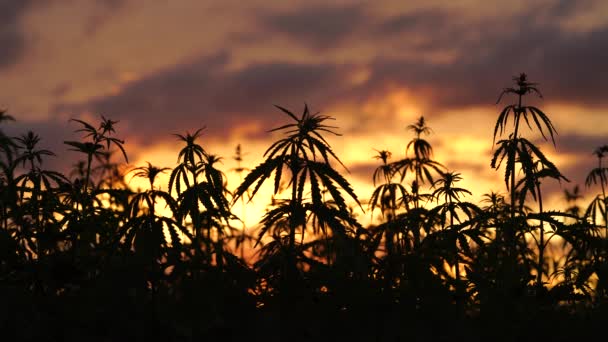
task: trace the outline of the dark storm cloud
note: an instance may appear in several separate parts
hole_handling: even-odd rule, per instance
[[[89,36],[94,35],[107,23],[110,18],[123,8],[124,8],[129,0],[95,0],[95,6],[94,11],[88,18],[84,30],[85,34]]]
[[[32,4],[32,0],[0,0],[0,45],[1,49],[0,58],[0,69],[7,67],[17,62],[21,57],[25,48],[25,38],[24,34],[19,26],[19,21],[21,17]]]
[[[261,15],[261,20],[262,25],[272,32],[278,32],[286,35],[291,39],[298,42],[318,48],[325,48],[338,46],[344,41],[356,34],[360,29],[366,25],[369,19],[365,13],[362,7],[351,6],[349,7],[315,7],[300,9],[288,12],[284,12]]]
[[[562,153],[576,154],[580,156],[591,156],[597,147],[608,145],[608,137],[604,136],[585,135],[569,134],[556,136],[557,146],[558,152]]]
[[[548,101],[604,106],[608,105],[608,99],[605,95],[605,89],[608,89],[608,70],[605,66],[605,62],[608,58],[608,29],[605,28],[586,33],[572,34],[561,31],[554,27],[535,27],[528,30],[517,31],[498,39],[487,38],[469,48],[451,63],[434,63],[422,61],[411,61],[379,59],[374,64],[372,82],[378,83],[395,82],[402,84],[431,98],[433,106],[439,109],[493,104],[504,87],[512,86],[511,77],[523,72],[529,75],[531,81],[540,82],[539,86]]]
[[[302,9],[291,12],[262,16],[266,35],[287,34],[292,38],[291,43],[317,49],[333,46],[347,49],[355,45],[367,45],[378,50],[376,60],[372,62],[372,77],[361,91],[374,92],[387,83],[400,84],[412,90],[415,95],[430,97],[432,107],[438,111],[448,108],[493,104],[503,88],[512,85],[511,78],[522,72],[529,73],[531,80],[538,82],[548,101],[604,106],[608,104],[608,97],[603,95],[608,87],[608,68],[604,67],[608,56],[608,27],[598,27],[590,31],[574,33],[560,25],[561,21],[593,9],[597,1],[556,1],[551,4],[531,5],[521,13],[489,18],[472,18],[470,13],[462,10],[423,9],[399,14],[383,19],[369,15],[363,7]],[[424,55],[429,52],[456,56],[449,62],[435,62]],[[398,52],[388,57],[380,52],[390,46],[389,52]],[[399,52],[403,52],[417,57],[399,58]]]
[[[226,71],[227,56],[204,59],[174,67],[129,84],[118,95],[98,98],[87,103],[59,106],[61,112],[93,111],[137,123],[137,134],[144,136],[159,132],[159,128],[172,131],[180,131],[206,125],[219,131],[227,132],[240,125],[253,122],[264,123],[264,128],[280,119],[271,104],[284,105],[298,112],[305,101],[321,110],[338,101],[355,102],[386,92],[388,84],[400,84],[410,89],[413,96],[428,98],[432,107],[424,116],[431,116],[448,108],[464,108],[477,105],[493,105],[502,89],[511,85],[511,77],[523,71],[529,74],[531,80],[541,82],[540,87],[548,101],[558,101],[587,105],[592,104],[605,105],[607,100],[603,93],[608,87],[608,79],[600,60],[607,53],[599,48],[608,35],[605,31],[587,33],[582,41],[554,34],[550,30],[540,29],[518,40],[514,37],[494,46],[485,56],[471,53],[468,59],[449,64],[438,64],[421,61],[407,61],[395,59],[378,59],[370,64],[370,78],[362,84],[354,86],[347,81],[352,66],[328,62],[324,64],[302,64],[282,62],[252,64],[238,71]],[[572,56],[566,60],[548,58],[559,54]],[[513,53],[529,47],[530,55]],[[506,98],[497,108],[512,100]],[[550,41],[544,45],[535,47],[544,40]]]
[[[337,68],[333,65],[316,65],[281,63],[254,64],[237,71],[226,70],[225,65],[230,58],[225,54],[220,54],[190,63],[177,66],[128,84],[118,95],[98,98],[82,104],[66,104],[57,106],[56,111],[73,115],[89,111],[126,122],[131,129],[128,134],[137,137],[143,144],[153,142],[163,132],[169,138],[169,134],[208,126],[208,134],[227,138],[232,131],[246,124],[257,123],[268,129],[286,120],[272,104],[277,104],[291,109],[298,115],[301,111],[306,100],[318,109],[341,89],[335,85],[340,84],[346,68]],[[266,133],[262,131],[255,134],[265,137]]]
[[[108,8],[115,9],[119,8],[125,5],[129,0],[98,0],[97,2],[103,6]]]
[[[462,14],[438,9],[423,9],[401,14],[387,19],[374,26],[368,33],[377,39],[397,39],[399,48],[414,49],[418,51],[434,51],[445,50],[467,44],[467,40],[472,33],[466,22],[462,20],[454,20],[454,16],[462,18]]]
[[[28,0],[0,0],[0,69],[10,66],[19,61],[25,52],[28,44],[27,37],[23,27],[20,26],[20,21],[24,14],[34,8],[38,9],[60,3],[58,0],[46,0],[42,1]],[[94,4],[94,12],[89,16],[84,31],[87,35],[95,34],[108,20],[113,15],[125,6],[129,0],[91,0]]]
[[[407,32],[417,32],[415,33],[425,32],[432,33],[439,30],[444,29],[452,24],[449,18],[448,13],[437,9],[423,9],[399,15],[389,19],[379,25],[378,24],[377,32],[381,34],[391,35],[400,34]]]
[[[608,27],[585,34],[575,34],[555,42],[544,50],[539,58],[542,62],[539,72],[539,78],[543,80],[547,94],[557,99],[563,99],[568,102],[577,102],[591,105],[604,106],[608,105],[608,97],[606,97],[606,89],[608,89],[608,68],[605,67],[608,60]]]
[[[575,1],[567,0],[556,0],[548,9],[549,13],[553,16],[557,17],[564,16],[568,16],[579,13],[582,11],[592,9],[595,5],[599,4],[604,0],[579,0]]]
[[[63,96],[67,94],[73,89],[73,85],[69,82],[61,82],[52,89],[50,93],[51,93],[54,98],[59,99]]]
[[[604,65],[608,52],[608,28],[598,28],[590,32],[570,33],[559,27],[557,18],[570,15],[586,8],[557,2],[552,7],[531,9],[514,17],[494,18],[462,23],[464,13],[430,10],[399,14],[382,21],[367,14],[362,7],[332,8],[327,9],[315,8],[261,15],[265,34],[287,34],[293,39],[292,44],[301,44],[313,47],[336,46],[346,48],[354,42],[347,38],[361,32],[361,43],[372,46],[401,35],[430,35],[428,49],[459,49],[453,61],[440,63],[418,58],[387,57],[378,53],[375,60],[357,65],[328,60],[321,64],[281,62],[280,51],[272,62],[253,63],[235,71],[226,68],[231,58],[225,54],[176,65],[128,84],[116,95],[96,98],[84,103],[57,105],[57,111],[74,115],[84,111],[90,111],[128,122],[134,135],[143,138],[195,129],[206,124],[209,134],[226,136],[239,126],[250,123],[260,123],[262,127],[270,128],[284,119],[271,104],[283,105],[299,113],[305,101],[322,110],[335,103],[364,103],[366,99],[382,95],[395,84],[408,88],[413,96],[427,99],[431,106],[425,116],[435,115],[445,109],[461,109],[478,105],[493,105],[502,89],[512,85],[511,77],[521,72],[529,73],[531,81],[537,81],[547,100],[586,105],[607,105],[608,71]],[[357,66],[370,71],[368,80],[354,85],[347,80]],[[365,32],[361,27],[376,27]],[[257,137],[267,136],[262,130]],[[512,99],[505,99],[499,107]]]

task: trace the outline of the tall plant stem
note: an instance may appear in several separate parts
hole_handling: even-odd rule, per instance
[[[515,223],[516,199],[516,194],[515,183],[516,173],[514,169],[511,175],[510,185],[511,189],[510,198],[511,200],[510,223],[507,227],[506,237],[506,241],[508,250],[508,255],[509,259],[513,258],[514,251],[515,247],[515,234],[516,236],[515,227],[512,225]],[[516,142],[518,138],[519,120],[521,114],[522,106],[522,96],[520,93],[518,96],[518,104],[515,115],[514,122],[515,127],[512,139]],[[510,153],[515,153],[514,151]]]
[[[505,232],[506,256],[505,265],[504,284],[506,293],[510,293],[515,275],[516,261],[517,256],[516,247],[516,229],[515,225],[516,207],[516,194],[515,181],[516,175],[515,168],[511,174],[510,185],[510,200],[511,204],[510,213],[510,220],[505,227]],[[522,111],[522,94],[518,94],[518,104],[515,110],[514,125],[514,131],[511,140],[516,144],[518,139],[519,121]],[[515,152],[512,147],[512,152],[508,152],[514,154]]]
[[[195,239],[199,241],[199,244],[202,236],[201,215],[198,209],[198,199],[195,195],[192,200],[194,201],[193,206],[195,208],[194,212],[196,216],[196,219],[193,218],[193,223],[194,235]],[[207,227],[207,232],[204,244],[205,243],[207,264],[211,265],[212,261],[211,246],[211,240],[210,227]],[[192,164],[192,169],[193,185],[195,189],[198,187],[198,184],[196,167]]]
[[[602,192],[602,198],[604,203],[603,210],[603,216],[605,228],[605,239],[608,240],[608,209],[606,206],[606,199],[605,184],[606,180],[604,176],[604,174],[602,170],[602,158],[601,156],[597,159],[599,159],[598,164],[598,168],[600,171],[600,181]]]
[[[540,222],[539,253],[538,259],[537,282],[538,289],[541,290],[543,286],[542,283],[542,278],[544,266],[544,252],[545,248],[544,233],[544,222],[541,218]],[[539,201],[539,213],[543,214],[543,205],[542,196],[540,188],[540,182],[536,181],[537,192]]]
[[[458,240],[456,240],[455,249],[455,274],[458,286],[460,283],[461,277],[460,273],[459,264],[458,245]],[[454,223],[454,219],[452,215],[450,213],[450,227],[453,227]]]
[[[33,186],[31,198],[30,200],[34,202],[33,209],[34,222],[36,229],[36,233],[37,231],[39,235],[42,232],[39,214],[40,210],[39,205],[39,200],[38,195],[39,197],[40,185],[38,181],[38,184],[34,183]],[[36,254],[40,261],[41,255],[40,246],[40,242],[38,237],[36,237]],[[34,164],[33,159],[30,159],[30,171],[32,174],[35,172],[35,168]]]
[[[298,182],[297,177],[299,169],[296,165],[296,161],[292,161],[291,171],[292,173],[292,187],[291,206],[292,206],[290,223],[288,255],[288,269],[286,275],[290,287],[293,280],[292,277],[295,276],[291,273],[294,272],[296,267],[295,246],[295,236],[298,223],[297,224],[297,219],[296,214],[298,210],[297,205],[299,199],[297,197],[297,186]]]
[[[87,156],[87,168],[83,192],[86,194],[88,190],[88,186],[90,179],[91,170],[92,158],[92,153],[88,153]]]
[[[92,153],[87,153],[87,167],[84,181],[84,185],[82,189],[82,195],[80,199],[81,201],[80,205],[82,209],[82,216],[83,220],[85,218],[88,207],[86,198],[88,193],[88,187],[90,179],[92,162]],[[77,207],[76,209],[78,209],[78,203],[76,203]]]
[[[456,293],[456,300],[457,314],[462,316],[463,312],[463,295],[461,277],[459,263],[459,256],[458,239],[456,239],[455,244],[455,263]],[[454,228],[453,227],[454,223],[454,218],[452,214],[450,214],[450,227]],[[451,200],[449,201],[450,205],[451,205]]]
[[[389,228],[386,232],[386,239],[385,246],[388,260],[386,277],[385,281],[386,291],[389,292],[392,287],[393,278],[395,277],[395,271],[394,267],[395,263],[394,261],[396,257],[395,244],[394,239],[395,235],[392,229],[395,218],[395,209],[391,207],[388,217],[387,224]]]

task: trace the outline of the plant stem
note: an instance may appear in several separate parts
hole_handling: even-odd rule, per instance
[[[605,184],[604,184],[606,181],[602,167],[602,156],[600,156],[598,161],[599,165],[598,168],[600,172],[600,181],[602,192],[602,196],[604,206],[603,207],[603,216],[605,227],[605,239],[608,239],[608,210],[606,207],[606,201]]]
[[[288,252],[288,269],[287,273],[289,282],[291,282],[292,271],[295,270],[296,265],[295,256],[295,236],[297,225],[297,218],[296,216],[298,208],[297,207],[298,202],[297,193],[297,187],[298,181],[297,176],[299,172],[299,168],[295,165],[297,161],[292,160],[291,170],[292,174],[292,189],[291,204],[292,208],[290,224]]]
[[[544,222],[541,218],[540,223],[540,234],[539,249],[537,277],[537,282],[538,290],[541,290],[543,287],[542,282],[542,278],[544,266],[544,252],[545,248],[544,235]],[[539,211],[541,215],[543,212],[543,207],[542,196],[540,186],[540,182],[537,180],[536,182],[537,192],[539,200]],[[540,293],[540,291],[537,292]]]

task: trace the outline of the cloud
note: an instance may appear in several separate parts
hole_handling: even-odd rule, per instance
[[[608,85],[608,72],[604,66],[608,56],[608,22],[590,29],[576,32],[563,24],[595,10],[596,1],[573,2],[556,1],[546,4],[529,6],[518,12],[505,11],[492,16],[478,17],[468,9],[453,9],[424,8],[385,17],[368,13],[364,7],[315,7],[261,16],[264,36],[280,34],[290,37],[290,46],[302,46],[318,49],[337,48],[356,51],[362,46],[372,51],[372,59],[366,62],[372,71],[367,86],[360,91],[372,91],[389,83],[403,86],[428,99],[431,111],[493,104],[502,89],[512,85],[511,77],[525,71],[533,81],[538,81],[548,101],[599,106],[608,106],[608,98],[603,95]]]
[[[608,137],[602,136],[571,134],[567,134],[565,135],[559,135],[556,137],[558,153],[559,152],[591,157],[596,148],[600,146],[608,145]]]
[[[399,34],[406,32],[417,32],[415,33],[426,32],[430,33],[441,30],[450,24],[448,12],[437,9],[421,9],[393,17],[388,19],[379,25],[378,24],[377,33],[390,35]]]
[[[279,104],[299,113],[305,102],[329,114],[328,107],[345,103],[353,110],[347,114],[360,130],[347,130],[347,134],[364,134],[371,129],[383,129],[398,114],[382,115],[358,106],[372,99],[379,101],[396,88],[406,88],[412,97],[426,102],[424,116],[432,116],[445,111],[492,106],[503,88],[511,85],[511,77],[521,72],[529,73],[531,81],[539,82],[547,101],[566,102],[576,104],[606,106],[605,90],[608,82],[603,65],[608,29],[600,27],[588,31],[573,33],[561,28],[557,19],[587,10],[585,6],[571,6],[560,2],[546,9],[533,7],[516,14],[502,17],[475,18],[465,17],[465,11],[426,9],[398,14],[384,18],[373,16],[361,6],[335,7],[309,7],[299,10],[256,13],[264,31],[255,33],[287,35],[291,40],[287,48],[302,45],[322,49],[336,46],[343,50],[358,45],[366,45],[377,50],[373,58],[366,60],[343,60],[328,54],[326,58],[295,62],[277,52],[265,58],[248,59],[236,49],[169,66],[118,86],[114,94],[95,97],[83,102],[57,104],[52,114],[62,113],[77,117],[86,111],[120,120],[127,134],[137,139],[139,143],[150,144],[170,134],[207,126],[206,133],[220,139],[229,139],[232,134],[246,130],[246,139],[267,137],[267,130],[286,120],[272,105]],[[417,46],[429,50],[457,50],[451,60],[439,61],[385,54],[387,41],[394,48],[395,39],[402,37],[407,48],[408,37],[423,37]],[[353,72],[364,69],[365,77],[353,83]],[[60,96],[68,84],[55,88],[53,94]],[[233,58],[238,61],[239,68],[234,70]],[[487,115],[497,115],[498,108]]]
[[[306,101],[322,111],[335,103],[363,103],[368,99],[385,95],[394,86],[407,88],[413,97],[426,101],[425,116],[432,116],[445,110],[456,110],[479,106],[492,106],[503,88],[512,85],[511,77],[521,72],[528,72],[531,80],[540,83],[540,88],[548,101],[576,104],[607,106],[608,100],[603,94],[608,87],[608,78],[602,65],[608,54],[600,47],[608,45],[608,30],[580,33],[578,39],[547,27],[538,27],[524,35],[509,33],[498,43],[486,42],[485,53],[475,50],[451,63],[439,63],[380,57],[367,63],[353,64],[336,61],[302,63],[281,61],[256,62],[235,70],[229,68],[230,57],[227,52],[211,57],[202,57],[190,62],[172,66],[126,84],[117,94],[95,98],[83,103],[69,103],[56,106],[57,111],[74,115],[88,111],[99,113],[130,122],[134,134],[147,138],[162,130],[172,132],[193,129],[206,125],[213,130],[227,135],[244,126],[258,124],[257,137],[265,135],[264,130],[281,120],[272,104],[279,104],[298,112]],[[351,81],[353,72],[357,68],[368,70],[368,78],[355,84]],[[374,114],[352,113],[352,115],[368,116]],[[505,98],[498,108],[512,99]],[[565,59],[550,56],[570,56]],[[369,118],[361,117],[361,123]]]
[[[19,23],[21,17],[32,4],[31,0],[14,1],[8,0],[0,0],[0,47],[2,47],[2,53],[0,53],[0,69],[8,67],[17,62],[21,57],[25,49],[25,37]]]
[[[453,11],[443,10],[435,8],[423,8],[391,17],[384,20],[373,26],[373,29],[369,31],[370,38],[383,39],[393,42],[398,42],[399,46],[409,49],[416,50],[418,53],[426,51],[445,51],[456,48],[460,48],[464,45],[468,45],[471,35],[476,32],[471,30],[468,23],[462,20],[454,20],[454,17],[466,17],[465,13],[460,13]]]
[[[205,125],[209,128],[206,132],[219,138],[229,139],[231,134],[246,126],[259,127],[249,134],[247,138],[266,137],[266,131],[285,119],[273,104],[284,106],[299,114],[305,102],[312,104],[314,108],[318,108],[338,97],[342,88],[338,86],[347,75],[348,67],[337,67],[332,64],[265,63],[253,64],[238,70],[228,70],[229,55],[221,53],[210,57],[203,57],[191,62],[178,65],[126,84],[117,94],[99,97],[83,103],[69,103],[57,105],[54,113],[67,113],[71,116],[77,116],[84,112],[98,113],[125,123],[129,135],[133,135],[143,144],[155,143],[159,133],[167,134],[196,129]]]
[[[0,54],[0,69],[10,67],[22,59],[31,40],[26,27],[21,22],[23,16],[30,11],[35,10],[43,10],[48,7],[61,4],[61,2],[56,0],[47,0],[43,1],[29,0],[0,0],[0,46],[3,50]],[[130,0],[88,0],[93,7],[93,12],[89,17],[83,30],[88,35],[93,35],[107,22],[109,18],[125,6]],[[64,5],[71,6],[70,1],[64,1]]]
[[[89,17],[84,27],[84,31],[87,36],[91,36],[96,34],[107,23],[110,18],[123,8],[125,7],[129,0],[98,0],[94,2],[94,6],[93,13]]]
[[[604,48],[608,43],[608,26],[588,33],[566,36],[559,40],[555,41],[544,49],[539,57],[544,62],[539,69],[539,76],[545,84],[546,93],[557,99],[563,99],[569,102],[583,102],[590,105],[604,106],[608,105],[608,99],[605,95],[608,84],[608,70],[606,70],[605,63],[608,58],[608,50]]]
[[[294,40],[313,47],[323,49],[340,46],[345,40],[356,35],[360,28],[364,27],[368,18],[362,7],[356,6],[347,6],[343,7],[310,7],[287,12],[282,12],[260,15],[260,21],[264,27],[272,32],[277,32],[285,35],[290,39]]]
[[[508,34],[501,39],[484,38],[478,45],[468,48],[450,63],[438,63],[397,59],[379,59],[374,62],[371,82],[380,84],[390,82],[397,83],[418,92],[429,99],[433,108],[440,110],[448,108],[462,108],[481,105],[492,105],[502,88],[513,85],[509,78],[525,71],[532,81],[540,82],[540,88],[548,101],[576,104],[603,106],[608,105],[608,98],[603,95],[608,87],[608,72],[603,65],[608,58],[608,51],[603,47],[608,45],[608,28],[573,35],[567,32],[562,32],[554,27],[533,27]]]

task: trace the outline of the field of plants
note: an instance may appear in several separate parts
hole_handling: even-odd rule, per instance
[[[522,135],[524,125],[553,145],[558,137],[549,114],[527,102],[542,93],[523,73],[501,92],[498,102],[506,104],[496,117],[491,167],[504,174],[505,193],[487,193],[479,204],[467,200],[472,192],[459,186],[461,175],[433,159],[433,148],[426,138],[432,132],[422,117],[408,127],[412,140],[404,142],[404,152],[377,151],[378,168],[370,176],[376,188],[372,194],[357,194],[349,182],[346,169],[325,138],[340,133],[328,116],[312,113],[306,106],[300,115],[277,105],[278,115],[284,115],[286,124],[270,130],[284,134],[268,147],[262,163],[243,172],[243,182],[235,189],[228,189],[216,156],[199,144],[202,130],[175,135],[182,145],[175,168],[162,168],[149,164],[130,169],[118,123],[102,116],[99,124],[72,119],[79,140],[65,141],[66,149],[79,152],[81,160],[68,174],[46,169],[44,161],[59,152],[41,148],[40,139],[33,131],[12,137],[2,132],[15,119],[5,111],[0,116],[0,325],[5,341],[205,341],[209,340],[272,341],[462,341],[578,340],[603,333],[602,325],[608,317],[608,222],[606,201],[608,145],[596,149],[597,167],[589,171],[585,189],[600,189],[591,203],[581,203],[579,191],[567,191],[563,209],[543,207],[545,181],[569,182],[531,137]],[[241,230],[234,206],[256,197],[261,185],[273,187],[274,199],[252,237]],[[355,206],[380,216],[383,220],[364,227],[352,213]],[[149,188],[135,191],[127,181],[133,177],[146,179]],[[170,175],[168,185],[156,182],[160,174]],[[244,258],[246,248],[255,248],[254,258]]]

